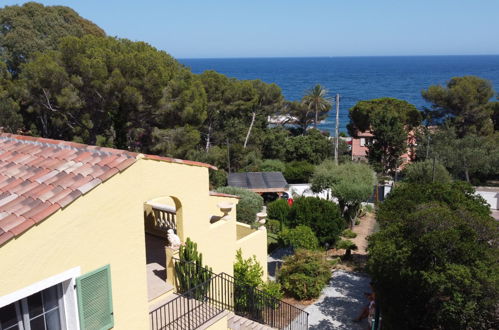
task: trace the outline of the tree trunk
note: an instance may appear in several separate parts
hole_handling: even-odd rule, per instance
[[[247,145],[251,132],[252,128],[253,127],[256,116],[256,112],[253,112],[252,114],[252,118],[245,140],[243,147],[245,149]]]
[[[210,142],[211,132],[212,126],[210,122],[208,129],[208,131],[206,143],[206,152],[208,152],[210,147]]]
[[[469,172],[467,168],[466,168],[464,172],[465,174],[465,178],[468,183],[470,183],[470,181]]]
[[[317,128],[318,116],[317,104],[315,107],[315,117],[314,124],[314,128]]]

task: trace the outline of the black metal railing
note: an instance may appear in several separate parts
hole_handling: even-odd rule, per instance
[[[225,273],[216,274],[212,273],[211,278],[206,281],[191,288],[166,304],[151,312],[151,325],[153,330],[166,329],[195,329],[220,314],[225,310],[233,312],[237,315],[278,329],[295,330],[308,329],[308,313],[299,308],[278,299],[256,288],[238,283],[235,278]],[[177,259],[176,262],[184,262]],[[204,267],[202,271],[208,271]]]

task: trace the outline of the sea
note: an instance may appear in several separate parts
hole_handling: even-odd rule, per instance
[[[245,80],[259,79],[268,83],[275,83],[280,87],[285,98],[289,100],[300,100],[307,90],[319,83],[326,88],[330,97],[334,98],[336,94],[340,94],[340,132],[347,132],[346,127],[349,121],[348,110],[359,101],[385,97],[391,97],[405,100],[413,104],[419,109],[430,106],[421,96],[421,91],[435,84],[445,85],[452,77],[475,75],[491,81],[496,92],[499,92],[499,55],[477,55],[475,56],[404,56],[370,57],[318,57],[296,58],[242,58],[178,59],[181,63],[190,68],[195,73],[201,73],[207,70],[214,70],[227,76]],[[335,124],[334,105],[327,119],[320,125],[319,129],[328,131],[333,135]]]

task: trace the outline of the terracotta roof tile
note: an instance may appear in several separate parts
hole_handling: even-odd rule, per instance
[[[0,245],[21,234],[36,224],[42,221],[61,208],[65,208],[71,203],[97,186],[130,166],[135,162],[139,154],[128,151],[36,137],[18,135],[6,133],[0,133]],[[149,155],[140,155],[142,158],[213,168],[211,165],[195,162]]]
[[[25,219],[16,215],[12,214],[0,220],[0,228],[5,232],[6,232],[23,222]]]
[[[62,208],[64,208],[75,200],[83,194],[78,190],[75,190],[73,191],[63,198],[58,200],[56,203],[57,204]]]
[[[29,218],[36,223],[37,223],[43,220],[54,213],[61,208],[60,205],[56,204],[50,204],[49,206],[44,208],[40,210],[40,212]]]
[[[107,168],[105,172],[97,178],[99,178],[103,182],[105,181],[116,174],[119,173],[119,170],[115,168]]]
[[[26,219],[28,220],[25,220],[15,227],[12,228],[8,231],[10,232],[14,235],[17,236],[21,234],[30,228],[36,223],[30,219]]]

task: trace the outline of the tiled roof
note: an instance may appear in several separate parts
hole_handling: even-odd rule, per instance
[[[106,180],[130,166],[136,161],[138,154],[121,150],[48,139],[0,133],[0,245],[19,235],[31,227],[72,202]]]

